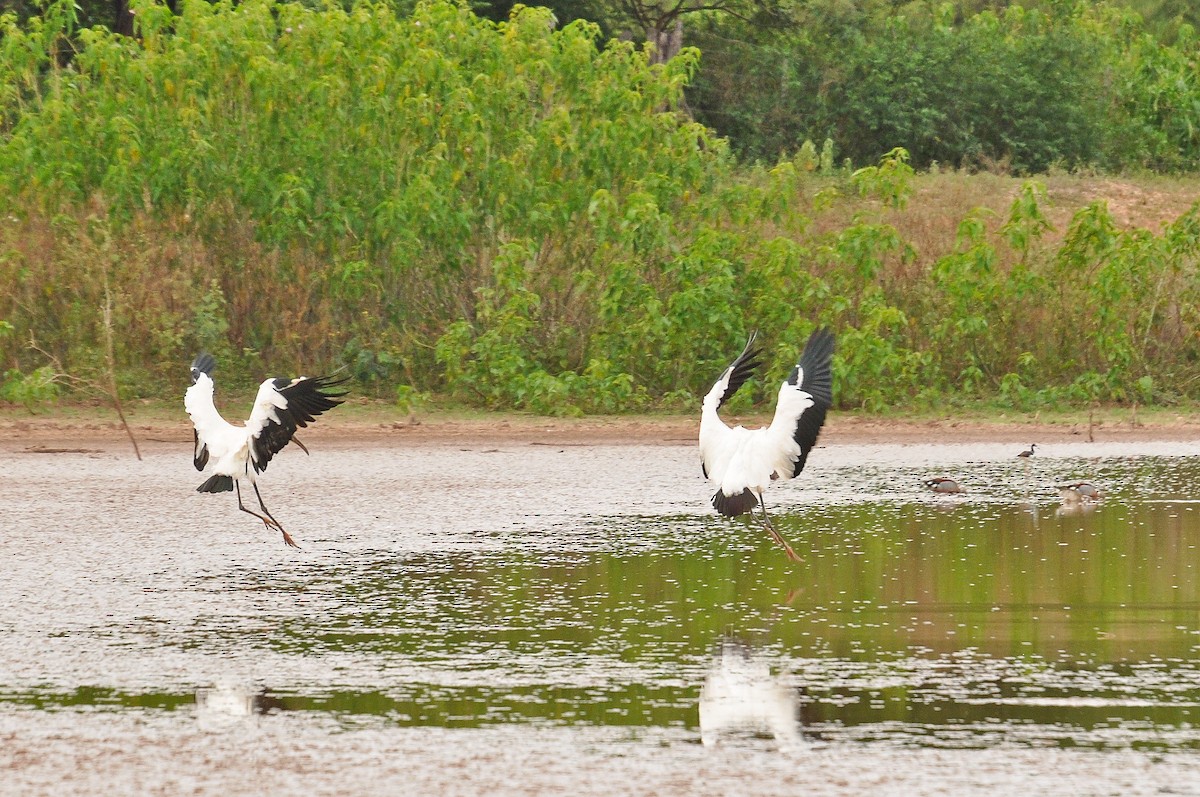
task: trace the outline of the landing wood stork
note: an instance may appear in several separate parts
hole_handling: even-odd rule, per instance
[[[762,350],[755,347],[757,332],[751,334],[742,352],[719,377],[703,400],[699,439],[702,473],[719,488],[710,500],[720,514],[730,517],[752,512],[756,506],[762,506],[762,519],[768,531],[794,561],[799,559],[768,518],[761,496],[772,481],[796,477],[803,469],[808,456],[816,442],[832,400],[831,360],[835,346],[834,333],[824,328],[812,332],[798,362],[780,388],[774,418],[768,427],[752,430],[738,426],[730,428],[719,416],[717,411],[747,380],[758,365]]]
[[[1036,445],[1034,444],[1030,444],[1029,448],[1020,452],[1016,456],[1020,458],[1025,458],[1027,459],[1033,456],[1035,451]]]
[[[937,477],[924,481],[925,486],[934,492],[950,494],[964,492],[964,490],[958,482],[952,479],[944,477]]]
[[[210,493],[236,491],[239,509],[262,520],[267,527],[278,529],[289,547],[300,547],[266,508],[256,483],[256,476],[265,470],[273,457],[293,441],[307,454],[308,450],[295,436],[297,429],[306,427],[319,415],[342,403],[340,399],[346,392],[325,392],[347,381],[326,376],[266,379],[260,386],[249,418],[240,426],[231,425],[218,413],[213,401],[215,358],[203,352],[191,364],[191,384],[184,396],[185,408],[194,426],[194,466],[202,472],[211,460],[213,475],[197,488],[197,492]],[[242,479],[252,485],[262,511],[262,515],[244,506],[240,489]]]

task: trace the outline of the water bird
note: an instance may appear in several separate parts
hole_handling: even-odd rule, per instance
[[[959,483],[952,479],[944,477],[937,477],[923,481],[925,486],[934,492],[950,494],[957,493],[961,493],[965,491]]]
[[[306,427],[319,415],[342,403],[345,391],[326,392],[348,380],[328,376],[285,378],[269,378],[261,383],[249,418],[240,426],[229,424],[214,406],[214,381],[212,377],[216,362],[212,355],[203,352],[194,359],[190,371],[192,385],[185,392],[184,405],[194,427],[194,466],[201,472],[212,460],[214,473],[196,489],[200,493],[236,492],[239,509],[260,519],[269,528],[278,529],[289,547],[300,547],[266,508],[256,482],[256,476],[265,470],[273,457],[293,441],[307,454],[308,450],[295,436],[297,429]],[[253,487],[262,515],[244,506],[240,490],[241,480],[247,480]]]
[[[752,332],[742,352],[719,377],[703,400],[699,442],[703,475],[719,487],[711,500],[714,507],[722,516],[732,517],[751,512],[761,505],[763,524],[794,562],[800,559],[778,532],[767,515],[761,496],[773,480],[794,478],[803,470],[808,456],[816,442],[832,400],[831,360],[836,340],[830,330],[822,328],[811,333],[798,362],[780,388],[774,418],[769,426],[753,430],[740,426],[730,427],[718,416],[718,410],[748,379],[759,365],[762,349],[755,347],[758,332]]]
[[[1086,481],[1056,486],[1064,503],[1078,503],[1082,501],[1096,501],[1103,497],[1103,491],[1091,483]]]
[[[1028,458],[1033,457],[1036,446],[1035,444],[1030,444],[1029,448],[1020,452],[1016,456],[1020,458]]]

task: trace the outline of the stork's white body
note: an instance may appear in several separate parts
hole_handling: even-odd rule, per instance
[[[760,496],[774,480],[794,477],[793,469],[802,452],[794,437],[797,422],[803,412],[813,405],[812,396],[795,385],[783,384],[780,389],[775,415],[769,426],[751,430],[740,425],[731,427],[724,423],[717,410],[725,386],[719,381],[704,399],[699,437],[701,456],[710,479],[727,496],[735,495],[748,488]]]
[[[265,380],[258,390],[250,417],[240,426],[235,426],[224,419],[214,406],[214,381],[208,374],[199,373],[195,382],[185,393],[185,408],[196,430],[197,452],[203,447],[207,448],[214,473],[255,482],[255,473],[263,467],[253,468],[254,456],[252,441],[271,422],[280,423],[278,410],[286,408],[287,402],[272,379]],[[300,380],[292,380],[290,384],[295,385]]]
[[[712,499],[714,507],[725,516],[744,514],[761,504],[761,496],[773,481],[790,479],[802,472],[809,453],[815,444],[832,399],[831,361],[834,349],[834,337],[829,330],[819,329],[811,335],[795,367],[779,388],[774,416],[769,426],[752,430],[740,426],[730,427],[719,416],[718,410],[754,372],[761,350],[753,348],[757,335],[752,334],[742,352],[716,381],[702,402],[699,444],[703,472],[718,488]]]

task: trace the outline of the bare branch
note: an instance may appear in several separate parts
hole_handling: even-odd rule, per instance
[[[138,460],[142,460],[138,443],[124,414],[116,388],[114,363],[112,357],[111,314],[111,303],[107,301],[104,310],[106,330],[106,338],[109,382],[107,386],[86,378],[80,377],[67,373],[57,357],[39,346],[31,331],[30,336],[29,347],[40,354],[48,361],[54,372],[50,377],[51,382],[67,386],[73,389],[85,389],[107,397],[112,404],[124,429],[130,440]]]

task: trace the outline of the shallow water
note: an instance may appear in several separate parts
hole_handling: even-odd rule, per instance
[[[261,483],[267,504],[304,548],[294,552],[224,495],[197,495],[187,447],[154,443],[138,463],[119,446],[93,454],[0,453],[0,536],[5,550],[0,581],[0,792],[102,791],[248,793],[555,792],[623,794],[654,787],[677,793],[851,793],[893,791],[1018,793],[1036,788],[1081,793],[1200,793],[1200,465],[1186,444],[1062,445],[1023,462],[1011,445],[833,446],[816,450],[803,476],[768,493],[768,509],[804,562],[790,563],[757,525],[714,517],[692,446],[356,447],[322,439],[308,459],[295,451],[274,461]],[[1052,484],[1088,478],[1108,491],[1097,504],[1064,508]],[[967,494],[935,497],[920,482],[942,474],[961,480]]]

